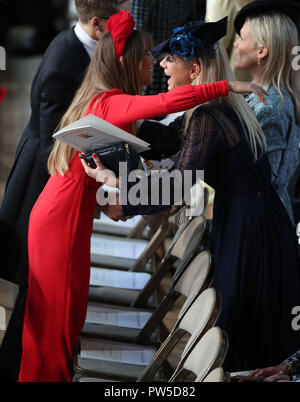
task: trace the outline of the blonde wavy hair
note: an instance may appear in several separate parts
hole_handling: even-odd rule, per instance
[[[150,35],[143,31],[134,30],[127,40],[121,62],[116,58],[114,48],[114,43],[110,33],[106,33],[98,43],[85,77],[70,106],[62,118],[58,126],[56,131],[83,117],[92,98],[96,95],[112,89],[119,89],[128,94],[135,95],[140,94],[141,88],[141,68],[144,54],[150,51],[153,46],[153,41]],[[73,148],[59,141],[55,141],[54,146],[48,160],[48,170],[51,176],[57,174],[57,170],[63,176],[69,169],[69,164],[71,159],[75,156],[76,152]]]
[[[233,108],[242,124],[247,130],[247,139],[255,160],[257,160],[262,154],[266,152],[266,143],[264,134],[257,121],[256,117],[251,109],[246,102],[243,96],[230,92],[228,96],[215,100],[215,102],[228,104]],[[195,85],[224,80],[231,81],[235,80],[230,65],[227,54],[223,45],[219,41],[215,46],[215,50],[216,54],[214,59],[205,56],[195,60],[199,63],[201,70],[199,74],[192,84]],[[185,130],[187,130],[191,116],[196,108],[193,108],[186,113]]]
[[[289,93],[292,99],[294,105],[296,121],[300,126],[300,71],[293,70],[292,65],[293,56],[292,51],[294,47],[299,46],[299,36],[296,26],[290,18],[284,14],[276,12],[270,12],[255,16],[248,17],[249,25],[257,42],[257,46],[265,46],[269,51],[264,68],[262,78],[262,82],[266,83],[268,86],[273,85],[281,97],[284,102],[284,97],[280,88],[285,88]]]

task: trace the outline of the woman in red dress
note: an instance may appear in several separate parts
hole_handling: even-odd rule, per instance
[[[99,183],[86,175],[77,152],[63,143],[56,142],[49,159],[48,165],[51,177],[32,210],[30,218],[28,239],[29,261],[29,285],[23,331],[23,352],[19,377],[19,381],[72,381],[73,354],[85,320],[88,297],[90,266],[90,239],[92,231],[93,216],[96,205],[96,193]],[[108,32],[98,45],[84,81],[77,93],[70,107],[62,119],[60,128],[88,114],[92,113],[128,132],[135,133],[134,120],[166,114],[189,109],[219,96],[227,96],[229,88],[239,92],[252,92],[251,84],[222,82],[203,85],[181,87],[167,93],[146,97],[138,96],[142,87],[151,83],[154,60],[150,52],[152,45],[151,38],[145,33],[133,30],[134,22],[129,14],[124,11],[111,17],[108,23]]]

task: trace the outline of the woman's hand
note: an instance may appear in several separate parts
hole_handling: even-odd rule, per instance
[[[83,158],[81,158],[81,161],[85,171],[88,176],[91,177],[96,180],[96,181],[111,187],[119,187],[120,182],[113,172],[105,167],[100,160],[100,159],[97,154],[93,154],[93,158],[97,168],[94,169],[89,166]]]
[[[274,366],[262,369],[258,369],[254,370],[251,374],[251,376],[256,377],[262,377],[264,378],[263,382],[290,382],[289,370],[289,366],[283,363],[276,366]]]
[[[259,102],[261,102],[266,105],[267,105],[266,98],[264,97],[269,95],[269,93],[262,87],[253,83],[244,82],[240,81],[228,81],[228,85],[229,91],[240,94],[249,93],[254,93],[257,97]]]
[[[105,166],[101,163],[100,159],[97,154],[93,154],[93,158],[95,163],[98,167],[95,169],[91,168],[86,162],[85,160],[81,158],[82,166],[83,164],[84,169],[88,176],[94,178],[96,181],[111,187],[119,187],[119,179],[115,177],[113,172],[105,168]],[[131,219],[131,217],[126,217],[124,216],[122,207],[119,203],[119,195],[114,193],[113,199],[115,201],[113,205],[107,204],[101,207],[101,211],[111,219],[115,221],[121,220],[126,221],[127,219]]]
[[[128,219],[130,219],[130,217],[125,217],[123,213],[123,210],[121,205],[112,205],[108,204],[106,205],[101,207],[101,210],[106,216],[115,221],[122,220],[120,221],[125,221]]]
[[[106,204],[101,206],[101,210],[106,216],[115,221],[121,220],[122,221],[126,221],[127,219],[131,219],[131,217],[126,217],[124,216],[122,207],[120,204],[120,200],[119,195],[118,193],[114,193],[112,198],[114,202],[112,203],[107,202]],[[108,195],[107,199],[109,199],[109,194],[111,193],[108,193]]]

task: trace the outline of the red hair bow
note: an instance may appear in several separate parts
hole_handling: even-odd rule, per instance
[[[119,13],[112,15],[109,19],[107,23],[107,32],[110,32],[113,39],[115,45],[115,49],[116,57],[119,59],[123,54],[127,38],[130,36],[133,31],[135,24],[135,22],[131,16],[129,12],[122,10]]]
[[[1,104],[7,93],[7,90],[4,88],[0,86],[0,104]]]

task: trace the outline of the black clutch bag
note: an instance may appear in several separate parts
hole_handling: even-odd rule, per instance
[[[133,170],[138,169],[140,159],[140,155],[131,147],[127,143],[123,142],[119,142],[106,145],[96,149],[92,152],[88,152],[82,156],[90,167],[95,169],[97,167],[92,156],[95,152],[98,155],[103,165],[108,169],[114,172],[117,178],[119,175],[119,162],[127,162],[127,175]]]

